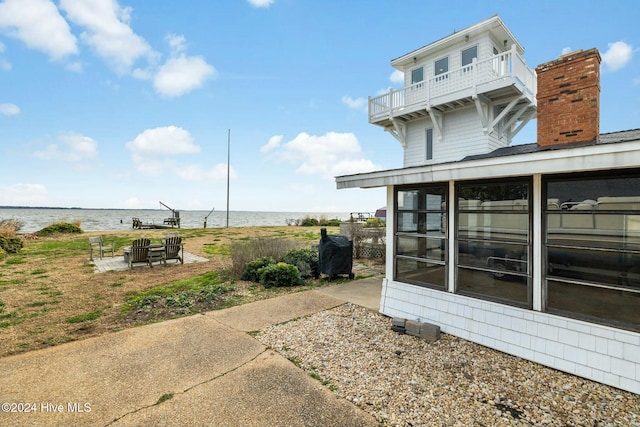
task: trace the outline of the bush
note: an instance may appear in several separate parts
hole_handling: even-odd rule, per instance
[[[0,236],[5,237],[15,237],[22,227],[24,225],[21,221],[13,219],[6,219],[4,220],[0,220]]]
[[[280,260],[288,251],[301,245],[299,242],[293,239],[288,239],[269,237],[271,238],[259,238],[246,241],[233,241],[230,248],[230,252],[232,263],[230,274],[235,278],[238,278],[242,276],[250,262],[259,258],[266,257],[270,257],[276,260]]]
[[[319,225],[319,221],[316,218],[306,217],[304,218],[303,218],[300,224],[302,226],[317,226]]]
[[[6,257],[7,252],[2,248],[0,248],[0,259],[2,259],[5,255]]]
[[[304,282],[297,267],[293,265],[282,262],[276,264],[272,264],[262,268],[259,270],[260,278],[260,283],[266,288],[274,287],[295,286],[304,284]]]
[[[3,249],[7,253],[15,253],[19,252],[22,248],[23,244],[22,240],[18,237],[6,237],[0,236],[0,248]]]
[[[296,266],[299,270],[302,277],[317,276],[319,258],[318,251],[310,248],[297,248],[289,251],[283,258],[283,262]]]
[[[49,236],[55,234],[66,234],[83,233],[83,231],[78,224],[72,223],[56,223],[46,227],[35,233],[39,237]]]
[[[275,259],[271,257],[262,257],[252,261],[248,263],[244,272],[241,277],[242,280],[257,282],[260,280],[260,275],[259,271],[265,267],[276,263]]]
[[[319,225],[322,226],[335,226],[339,227],[342,221],[340,219],[334,218],[336,219],[329,219],[331,220],[324,219],[320,221]]]
[[[364,226],[366,228],[372,228],[385,227],[385,223],[379,218],[375,217],[375,218],[368,218]]]

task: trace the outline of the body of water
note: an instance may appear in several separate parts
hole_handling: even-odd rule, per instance
[[[54,223],[63,222],[79,222],[81,228],[85,231],[127,230],[132,228],[132,218],[138,218],[145,224],[163,225],[164,219],[172,216],[172,212],[167,210],[99,209],[72,209],[50,208],[0,208],[0,220],[16,219],[22,223],[21,233],[32,233]],[[348,220],[350,213],[277,212],[237,211],[229,211],[229,227],[254,226],[284,226],[306,217]],[[186,211],[180,211],[181,228],[202,228],[209,211]],[[206,221],[207,228],[223,227],[227,225],[227,211],[215,211],[209,215]]]

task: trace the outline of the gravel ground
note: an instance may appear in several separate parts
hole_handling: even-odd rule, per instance
[[[391,330],[391,319],[358,306],[345,304],[334,309],[272,327],[258,334],[257,339],[285,356],[335,392],[338,397],[348,400],[374,416],[384,426],[453,426],[476,427],[503,426],[586,426],[593,427],[616,426],[640,426],[640,396],[554,370],[445,334],[437,342],[431,343],[409,335],[401,335]]]

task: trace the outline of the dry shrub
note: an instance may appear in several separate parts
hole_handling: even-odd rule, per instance
[[[14,219],[6,219],[4,220],[0,220],[0,236],[5,237],[15,237],[23,226],[22,222],[18,220]]]
[[[244,272],[248,264],[255,259],[266,257],[270,257],[276,260],[281,260],[288,251],[302,246],[302,243],[292,239],[268,237],[269,238],[259,238],[243,241],[236,240],[231,243],[230,253],[232,262],[231,273],[233,277],[240,278]]]

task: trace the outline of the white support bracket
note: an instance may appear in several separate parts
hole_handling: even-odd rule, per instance
[[[488,107],[486,112],[483,108],[483,104],[489,107],[491,102],[483,96],[479,94],[473,96],[474,103],[476,107],[482,126],[484,132],[486,135],[489,131],[488,122],[489,121],[488,112],[489,108]]]
[[[439,111],[432,109],[429,105],[426,109],[430,117],[433,124],[436,136],[439,141],[442,141],[443,135],[443,118],[444,114]]]
[[[519,96],[521,97],[514,98],[493,121],[491,124],[491,129],[495,129],[501,120],[503,120],[515,107],[520,100],[524,98],[524,96]]]
[[[531,112],[522,116],[522,120],[518,126],[512,131],[511,135],[512,139],[521,129],[532,119],[536,116],[536,111],[531,111]]]
[[[406,127],[404,124],[400,123],[394,118],[390,118],[394,128],[388,127],[384,129],[389,132],[395,138],[400,142],[403,148],[406,148]]]

